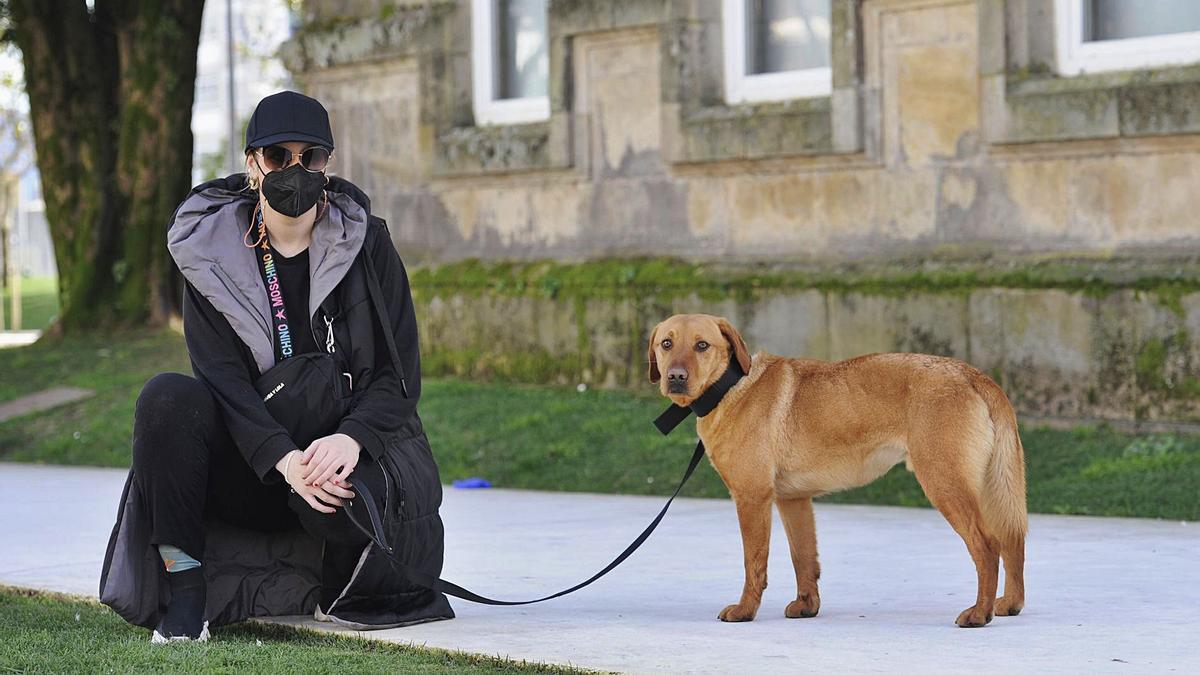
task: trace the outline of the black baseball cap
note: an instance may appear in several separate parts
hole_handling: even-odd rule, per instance
[[[294,91],[286,90],[263,98],[258,104],[247,125],[245,151],[255,148],[288,141],[298,141],[318,144],[333,150],[334,144],[328,114],[323,105],[317,100]]]

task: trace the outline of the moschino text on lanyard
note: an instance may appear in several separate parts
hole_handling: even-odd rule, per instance
[[[255,218],[260,237],[258,256],[260,269],[262,273],[266,284],[274,329],[273,334],[278,343],[283,358],[290,358],[293,354],[293,343],[284,303],[280,280],[267,236],[261,208],[255,208]]]

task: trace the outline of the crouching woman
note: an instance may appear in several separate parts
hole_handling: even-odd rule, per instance
[[[416,408],[421,389],[416,322],[407,276],[384,221],[369,214],[369,199],[351,183],[325,175],[334,147],[327,113],[318,101],[294,92],[282,92],[261,100],[247,128],[245,172],[194,187],[177,209],[168,230],[168,247],[184,278],[184,333],[194,375],[159,372],[140,391],[133,419],[133,459],[101,571],[99,598],[129,622],[153,629],[153,642],[208,638],[208,628],[254,617],[306,614],[357,629],[384,628],[454,617],[445,595],[411,583],[372,538],[392,548],[400,562],[437,578],[442,566],[441,484]]]

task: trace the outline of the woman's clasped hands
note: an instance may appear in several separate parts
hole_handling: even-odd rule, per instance
[[[325,513],[332,513],[339,507],[345,505],[343,500],[355,498],[356,494],[347,488],[346,479],[357,465],[361,448],[357,441],[345,434],[337,433],[314,440],[303,452],[298,449],[291,451],[275,465],[292,489],[304,499],[313,509]]]

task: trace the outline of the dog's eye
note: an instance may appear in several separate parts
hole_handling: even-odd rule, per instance
[[[697,343],[696,348],[699,351],[704,351],[708,349],[710,345],[705,341],[701,341]]]
[[[662,348],[665,350],[669,350],[673,344],[671,339],[664,339],[661,344]]]

